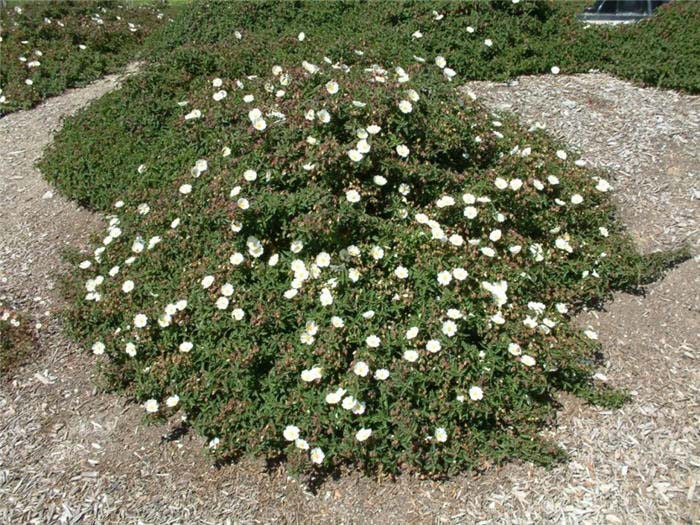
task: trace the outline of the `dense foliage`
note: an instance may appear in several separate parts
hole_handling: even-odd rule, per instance
[[[0,115],[19,109],[31,107],[47,97],[58,94],[68,88],[86,83],[116,69],[133,59],[144,40],[165,18],[162,12],[150,7],[127,8],[117,1],[54,0],[16,4],[2,9],[0,27]]]
[[[199,149],[188,158],[152,157],[136,170],[138,176],[160,181],[147,192],[128,192],[114,204],[108,231],[91,257],[80,262],[82,273],[69,288],[77,304],[70,314],[72,329],[99,355],[108,356],[103,369],[114,385],[127,388],[151,414],[169,416],[182,409],[192,427],[209,438],[213,453],[229,458],[245,453],[286,456],[297,468],[354,463],[369,471],[417,470],[433,474],[457,471],[486,459],[518,458],[549,462],[557,447],[538,439],[538,429],[554,415],[553,395],[561,388],[600,402],[618,403],[620,394],[592,386],[597,334],[571,326],[569,316],[575,306],[595,300],[614,288],[636,283],[644,264],[611,218],[607,181],[577,165],[536,130],[528,132],[487,112],[454,89],[451,70],[439,56],[433,64],[386,70],[370,63],[276,66],[272,75],[251,79],[203,79],[179,107],[171,133]]]
[[[591,172],[537,128],[523,130],[507,116],[490,114],[458,86],[466,77],[495,78],[567,67],[576,51],[549,48],[546,39],[556,32],[559,9],[546,2],[364,2],[272,3],[201,2],[158,33],[149,44],[153,65],[67,122],[41,165],[47,177],[74,199],[109,213],[109,229],[92,254],[75,259],[80,271],[67,282],[69,328],[101,358],[109,384],[134,396],[152,418],[180,417],[208,439],[211,452],[222,459],[247,454],[284,457],[301,471],[353,464],[369,472],[417,471],[438,475],[513,456],[546,464],[561,455],[556,446],[541,439],[539,431],[556,414],[554,397],[561,389],[608,406],[617,406],[625,396],[593,380],[599,353],[596,334],[570,321],[580,307],[657,276],[674,253],[642,258],[615,220],[605,175]]]

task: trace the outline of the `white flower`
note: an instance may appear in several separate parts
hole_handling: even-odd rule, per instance
[[[488,47],[492,47],[493,43],[494,42],[490,39],[485,39],[484,41],[484,45]]]
[[[360,162],[364,157],[362,153],[355,149],[353,149],[347,152],[348,156],[352,161],[356,162]]]
[[[243,263],[245,259],[244,255],[239,252],[236,252],[230,256],[229,261],[231,264],[235,266],[239,265]]]
[[[146,315],[142,314],[138,314],[133,318],[133,323],[136,328],[142,328],[146,327],[148,321],[148,317]]]
[[[346,193],[346,198],[349,202],[354,203],[355,203],[359,202],[361,198],[359,193],[355,190],[348,190]]]
[[[592,330],[585,330],[584,333],[584,335],[588,338],[592,340],[597,340],[598,338],[598,333]]]
[[[568,313],[568,308],[566,304],[562,303],[557,303],[555,306],[556,310],[561,314],[565,314]]]
[[[478,214],[478,209],[472,206],[468,206],[464,208],[464,212],[463,213],[466,218],[470,219],[470,220],[475,218]]]
[[[301,379],[305,382],[311,382],[317,379],[321,379],[322,375],[323,369],[319,367],[312,367],[311,369],[303,370],[301,375]]]
[[[387,184],[387,179],[384,177],[380,175],[376,175],[373,177],[373,181],[376,185],[381,186],[383,186]]]
[[[267,126],[266,122],[263,118],[259,118],[253,121],[253,126],[256,130],[261,131],[265,130]]]
[[[242,320],[245,316],[245,311],[240,308],[235,308],[232,312],[231,316],[234,320],[238,321]]]
[[[304,32],[300,32],[298,35],[298,41],[302,42],[303,41],[305,40],[306,36]]]
[[[92,350],[93,354],[97,355],[101,355],[104,354],[105,348],[105,344],[101,342],[97,342],[92,345]]]
[[[509,183],[509,186],[511,190],[515,191],[519,190],[522,186],[523,185],[523,181],[518,178],[514,178],[516,179],[512,179]]]
[[[551,69],[551,73],[555,75],[559,74],[560,70],[561,69],[557,66],[553,66]]]
[[[321,301],[322,306],[328,306],[332,304],[333,304],[333,297],[329,289],[327,288],[323,288],[319,297],[320,303]]]
[[[371,248],[370,253],[373,259],[378,260],[382,259],[384,256],[384,251],[382,247],[376,245]]]
[[[191,351],[193,347],[193,343],[192,343],[188,341],[185,341],[179,344],[179,351],[183,353],[187,353]]]
[[[412,112],[413,107],[411,103],[412,102],[410,102],[406,100],[401,100],[399,103],[399,108],[402,113],[407,114]]]
[[[466,26],[468,27],[466,29],[468,33],[472,34],[476,31],[475,30],[472,26]]]
[[[555,240],[555,246],[559,249],[566,252],[571,253],[573,252],[573,249],[567,239],[560,237]]]
[[[180,400],[179,396],[175,395],[171,396],[166,399],[166,406],[172,408],[178,405],[178,404]]]
[[[360,361],[355,364],[353,368],[353,372],[358,376],[362,377],[366,377],[368,375],[369,371],[369,367],[366,362],[362,361]]]
[[[494,183],[497,188],[501,190],[506,190],[504,189],[508,188],[508,183],[505,179],[501,177],[497,177],[494,182]]]
[[[457,309],[451,308],[452,309],[448,309],[446,313],[449,318],[452,319],[460,319],[464,317],[462,312],[461,311]]]
[[[410,340],[415,338],[418,334],[419,330],[417,326],[412,326],[412,327],[408,329],[405,335],[406,339]]]
[[[463,237],[461,235],[457,234],[453,234],[448,239],[450,243],[451,244],[458,247],[463,245],[464,241]]]
[[[567,158],[567,153],[563,150],[558,150],[556,151],[556,155],[559,159],[563,160],[566,160]]]
[[[212,81],[212,85],[214,88],[218,88],[222,86],[223,84],[223,80],[220,78],[214,78]]]
[[[408,147],[404,145],[400,145],[396,146],[396,151],[399,156],[403,158],[407,158],[410,152],[410,151]]]
[[[229,304],[229,299],[226,297],[222,296],[217,299],[217,300],[215,304],[216,308],[222,310],[224,310],[228,308]]]
[[[482,287],[491,293],[494,301],[499,308],[507,303],[507,297],[506,293],[508,288],[508,283],[504,280],[494,282],[482,282]]]
[[[227,93],[225,90],[221,90],[214,93],[213,97],[212,97],[214,101],[220,101],[227,97]]]
[[[478,401],[483,399],[483,391],[480,387],[476,386],[471,386],[468,392],[469,396],[472,401]]]
[[[394,270],[394,274],[397,278],[402,279],[406,279],[408,276],[408,269],[403,266],[399,266]]]
[[[516,356],[517,356],[521,355],[522,351],[520,345],[516,343],[509,343],[508,347],[508,351],[511,355]]]
[[[409,362],[414,362],[418,360],[419,356],[418,352],[414,350],[406,350],[403,354],[403,359],[404,359]]]
[[[147,413],[154,413],[158,412],[159,406],[157,400],[153,399],[149,399],[144,403],[144,407]]]
[[[371,348],[378,348],[381,343],[381,339],[377,336],[375,335],[371,335],[366,338],[366,345]]]
[[[499,310],[497,313],[492,316],[490,320],[495,324],[497,325],[501,325],[505,323],[505,319],[503,316],[501,311]]]
[[[521,363],[528,367],[530,367],[535,366],[536,362],[534,358],[528,355],[522,355],[520,358]]]
[[[436,441],[440,443],[443,443],[447,441],[448,436],[446,430],[442,427],[438,427],[440,428],[436,428],[434,435]]]
[[[248,199],[244,198],[239,198],[237,201],[237,205],[240,209],[245,210],[249,209],[250,205]]]
[[[372,434],[372,429],[366,428],[362,428],[356,433],[356,437],[357,441],[362,442],[367,440]]]
[[[307,441],[302,439],[296,439],[295,442],[295,447],[301,450],[307,450],[309,449],[309,445]]]
[[[351,396],[346,396],[342,401],[342,408],[346,410],[350,410],[356,405],[357,401]]]
[[[432,339],[426,343],[426,350],[431,353],[435,353],[439,352],[442,348],[441,344],[438,340]]]
[[[185,120],[189,120],[201,118],[202,114],[200,110],[196,109],[193,110],[184,116]]]
[[[371,150],[371,146],[370,145],[365,139],[360,139],[362,140],[359,140],[356,146],[357,152],[358,150],[361,154],[365,154],[367,153]]]
[[[575,205],[581,204],[582,203],[584,199],[583,198],[580,194],[573,194],[571,198],[571,203]]]
[[[339,89],[339,86],[337,82],[333,81],[330,81],[326,83],[325,87],[328,93],[330,94],[334,94],[338,93]]]
[[[452,270],[452,274],[455,279],[459,281],[464,281],[468,276],[469,275],[467,271],[463,268],[455,268]]]
[[[255,181],[257,178],[257,173],[255,170],[250,169],[246,170],[245,170],[243,175],[245,180],[249,182]]]
[[[300,434],[300,430],[297,426],[293,425],[289,425],[284,428],[283,434],[284,438],[288,441],[294,441],[299,438]]]
[[[216,438],[211,439],[208,444],[209,449],[216,449],[218,446],[220,442],[220,440],[218,437],[214,437]]]
[[[323,461],[325,457],[325,455],[321,448],[315,447],[317,448],[312,449],[310,453],[310,458],[313,463],[317,464],[321,464]]]
[[[374,376],[375,379],[382,381],[388,379],[388,378],[390,374],[389,370],[382,368],[376,370]]]
[[[131,280],[125,280],[121,288],[124,293],[130,293],[134,288],[134,282]]]
[[[325,399],[326,403],[331,404],[337,404],[341,401],[343,397],[346,392],[344,388],[339,388],[334,392],[330,393],[326,395]]]
[[[455,201],[453,197],[449,196],[442,196],[441,198],[436,201],[436,206],[439,208],[443,208],[451,206],[455,204]]]
[[[125,345],[125,350],[126,354],[132,357],[136,356],[137,352],[136,347],[136,345],[130,342]]]
[[[367,127],[366,130],[369,134],[374,135],[378,134],[381,130],[381,127],[376,125],[371,125]]]
[[[331,118],[330,113],[324,109],[320,110],[317,114],[317,116],[320,122],[325,124],[330,122]]]
[[[443,334],[449,337],[453,337],[456,334],[457,330],[457,326],[455,322],[451,320],[447,320],[449,321],[445,321],[442,325],[442,329],[441,329]]]
[[[224,296],[229,297],[233,295],[234,290],[233,286],[229,283],[225,283],[220,289],[221,294]]]
[[[435,63],[440,69],[445,68],[447,64],[446,59],[442,56],[437,56],[435,59]]]
[[[602,179],[599,179],[595,188],[599,191],[601,192],[605,192],[610,191],[611,187],[608,181],[604,179],[600,178]]]
[[[416,30],[411,36],[416,39],[419,39],[423,37],[423,33],[419,30]]]
[[[215,279],[214,276],[209,275],[204,277],[201,281],[201,286],[206,289],[210,287],[213,283]]]
[[[440,285],[445,286],[449,285],[452,280],[452,276],[451,272],[445,270],[438,273],[437,280]]]

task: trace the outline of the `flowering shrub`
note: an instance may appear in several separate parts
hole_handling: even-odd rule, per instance
[[[114,1],[94,1],[54,0],[50,2],[30,2],[2,9],[0,24],[0,115],[19,109],[31,107],[47,97],[60,93],[67,88],[86,83],[114,70],[132,58],[146,36],[165,19],[164,14],[150,7],[128,8]]]
[[[76,260],[79,269],[66,288],[75,305],[67,314],[71,330],[99,357],[113,386],[133,394],[151,419],[182,417],[208,440],[210,453],[223,459],[248,454],[285,457],[295,470],[308,471],[352,464],[368,472],[387,473],[410,470],[436,475],[515,457],[547,464],[561,452],[537,433],[555,414],[554,394],[561,389],[615,407],[625,395],[594,383],[598,335],[571,323],[570,316],[580,305],[600,299],[613,289],[635,284],[654,269],[635,253],[631,243],[612,219],[608,182],[552,143],[539,129],[523,130],[510,120],[491,114],[456,88],[455,71],[443,56],[427,56],[387,68],[358,56],[353,65],[325,60],[273,65],[263,76],[198,77],[168,116],[167,140],[127,176],[135,185],[113,200],[107,232],[89,257]]]

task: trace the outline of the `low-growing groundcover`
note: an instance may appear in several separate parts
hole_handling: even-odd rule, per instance
[[[389,67],[414,62],[414,56],[426,57],[445,56],[461,79],[503,80],[524,74],[548,73],[554,68],[562,74],[599,69],[653,85],[697,91],[700,87],[700,62],[694,50],[700,47],[700,2],[675,1],[659,10],[650,21],[622,28],[587,27],[573,18],[586,2],[510,1],[395,1],[279,2],[263,1],[233,2],[211,0],[194,2],[171,24],[165,24],[148,38],[143,54],[150,64],[142,73],[127,80],[121,90],[108,94],[66,122],[40,165],[44,175],[70,197],[91,208],[106,211],[119,195],[149,191],[163,182],[160,170],[139,174],[136,167],[157,157],[165,173],[201,153],[199,141],[186,141],[176,131],[180,102],[205,79],[224,74],[231,78],[267,74],[274,64],[300,64],[304,59],[318,64],[327,56],[351,65],[356,61],[377,63]],[[306,37],[301,43],[296,37],[302,32]]]
[[[135,58],[136,52],[153,29],[167,20],[162,11],[148,6],[127,8],[123,2],[104,0],[97,1],[77,0],[52,0],[32,2],[14,2],[1,10],[0,19],[0,115],[31,107],[48,97],[58,94],[70,87],[84,84],[115,70]]]
[[[143,185],[112,200],[108,230],[90,257],[77,259],[78,272],[65,286],[74,306],[67,312],[69,329],[99,356],[108,383],[139,401],[151,419],[181,418],[207,439],[210,452],[221,460],[247,454],[286,458],[293,471],[312,472],[349,464],[373,474],[415,471],[431,475],[449,474],[489,462],[517,458],[546,464],[562,456],[558,448],[538,434],[555,416],[557,391],[567,391],[607,406],[619,406],[625,395],[593,380],[599,351],[596,334],[570,321],[577,308],[656,275],[674,253],[641,258],[614,218],[607,180],[584,167],[536,128],[526,131],[510,120],[489,113],[457,88],[456,73],[444,56],[417,57],[401,67],[384,68],[357,55],[352,66],[330,59],[277,65],[258,77],[199,77],[171,115],[169,156],[155,151],[128,177],[143,178]]]

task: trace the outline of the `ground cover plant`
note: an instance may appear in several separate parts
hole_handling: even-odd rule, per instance
[[[292,6],[277,2],[196,2],[173,23],[162,26],[147,42],[145,54],[152,63],[143,73],[127,81],[123,89],[107,95],[78,116],[68,120],[40,166],[46,177],[83,205],[107,211],[116,197],[129,189],[146,191],[161,180],[136,172],[136,168],[151,156],[184,160],[195,153],[198,144],[179,140],[172,130],[178,114],[178,103],[204,77],[225,73],[233,77],[262,74],[278,63],[297,64],[303,60],[322,61],[325,55],[342,58],[347,65],[361,59],[390,66],[408,63],[416,56],[447,56],[462,79],[504,80],[518,75],[556,71],[561,74],[600,69],[654,85],[696,90],[700,79],[700,65],[692,50],[700,46],[700,24],[689,23],[700,16],[700,3],[678,1],[660,10],[652,20],[624,28],[588,28],[573,18],[586,2],[557,3],[525,0],[514,5],[511,1],[487,2],[295,2]],[[297,45],[299,33],[309,34],[304,46]],[[635,46],[625,42],[635,42],[648,51],[638,53]],[[377,31],[390,26],[392,31]]]
[[[134,396],[153,419],[180,418],[208,439],[210,452],[223,460],[247,453],[272,457],[283,455],[295,470],[308,471],[352,464],[370,473],[413,471],[437,475],[515,457],[547,464],[562,454],[538,432],[554,416],[556,391],[564,390],[610,406],[618,406],[625,395],[594,384],[598,334],[572,324],[569,317],[579,306],[606,296],[612,289],[634,285],[653,271],[613,220],[608,181],[584,168],[537,129],[527,130],[489,113],[455,89],[455,74],[444,57],[419,57],[404,68],[357,62],[353,67],[332,60],[273,67],[267,75],[251,78],[205,78],[179,104],[172,134],[197,147],[187,160],[152,157],[135,172],[161,181],[147,192],[129,193],[113,202],[107,233],[89,258],[76,261],[82,273],[66,287],[75,304],[69,313],[70,330],[102,358],[103,372],[110,383]]]
[[[66,282],[68,329],[99,356],[107,382],[140,402],[151,420],[179,418],[207,438],[211,452],[221,460],[247,454],[286,458],[293,469],[307,471],[352,464],[372,474],[411,471],[440,475],[513,457],[547,464],[563,454],[539,432],[555,416],[557,391],[567,391],[606,406],[619,406],[625,395],[594,381],[600,355],[595,332],[574,325],[570,317],[583,306],[656,277],[679,253],[640,257],[615,219],[604,174],[591,172],[536,127],[525,131],[506,115],[492,115],[458,88],[463,75],[505,78],[519,72],[566,67],[566,59],[544,50],[554,7],[546,2],[486,3],[378,3],[298,3],[298,11],[268,3],[199,3],[149,43],[152,66],[66,123],[41,165],[45,175],[70,197],[109,214],[109,229],[90,256],[75,259],[81,273]],[[338,20],[346,27],[339,39]]]
[[[81,85],[114,71],[136,57],[137,51],[151,31],[167,19],[163,11],[147,5],[131,8],[115,1],[52,0],[45,2],[15,2],[2,9],[0,26],[0,115],[19,109],[29,108],[48,97],[60,93],[69,87]]]

